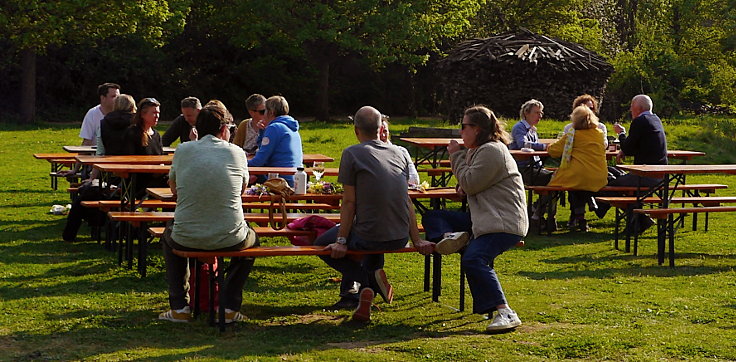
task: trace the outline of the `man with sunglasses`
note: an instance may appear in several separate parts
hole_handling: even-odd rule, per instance
[[[265,105],[266,99],[262,94],[251,94],[245,101],[247,110],[251,118],[242,121],[237,128],[233,142],[236,145],[242,148],[248,155],[255,154],[259,144],[257,142],[260,131],[264,128],[263,121],[266,111]]]
[[[164,147],[169,147],[178,138],[181,143],[197,139],[196,131],[194,129],[197,117],[202,107],[200,100],[195,97],[186,97],[181,102],[181,113],[171,124],[162,137],[162,143]]]

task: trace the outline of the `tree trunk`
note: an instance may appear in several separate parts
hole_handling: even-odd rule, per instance
[[[316,119],[322,121],[329,121],[329,84],[330,62],[324,59],[323,59],[317,64],[318,72],[318,89],[317,100]]]
[[[36,88],[36,52],[32,49],[25,49],[21,51],[21,64],[22,72],[20,92],[20,100],[21,122],[24,123],[32,123],[35,116]]]

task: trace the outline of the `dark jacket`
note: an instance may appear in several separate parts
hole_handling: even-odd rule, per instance
[[[178,138],[182,144],[183,143],[189,141],[189,136],[192,126],[185,120],[183,115],[179,115],[172,123],[161,138],[164,147],[168,147]]]
[[[660,118],[654,114],[650,113],[646,113],[638,116],[632,121],[628,135],[624,134],[619,136],[621,148],[625,155],[634,157],[634,164],[660,165],[664,165],[668,163],[667,154],[667,145],[665,132]]]
[[[126,155],[126,147],[124,141],[124,139],[127,128],[131,126],[131,121],[133,114],[123,111],[114,111],[109,113],[101,120],[100,127],[101,137],[106,155]]]

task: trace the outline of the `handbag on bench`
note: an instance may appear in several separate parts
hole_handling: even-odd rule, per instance
[[[271,204],[269,208],[269,225],[275,230],[280,230],[287,226],[287,215],[285,207],[285,203],[295,192],[288,184],[286,180],[282,178],[272,178],[267,180],[264,184],[268,189],[270,193],[280,197],[280,204],[281,220],[280,225],[274,218],[274,209],[279,207],[274,206],[274,198],[271,199]]]

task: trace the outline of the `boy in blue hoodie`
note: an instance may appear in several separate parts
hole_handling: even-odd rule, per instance
[[[303,153],[298,121],[288,115],[289,107],[285,98],[281,96],[272,96],[267,99],[265,104],[266,110],[264,121],[266,125],[259,147],[254,158],[247,162],[249,166],[258,167],[291,167],[295,168],[301,165],[303,161]],[[279,175],[294,187],[294,175]],[[267,179],[263,174],[255,178],[251,176],[251,182],[263,182]]]

